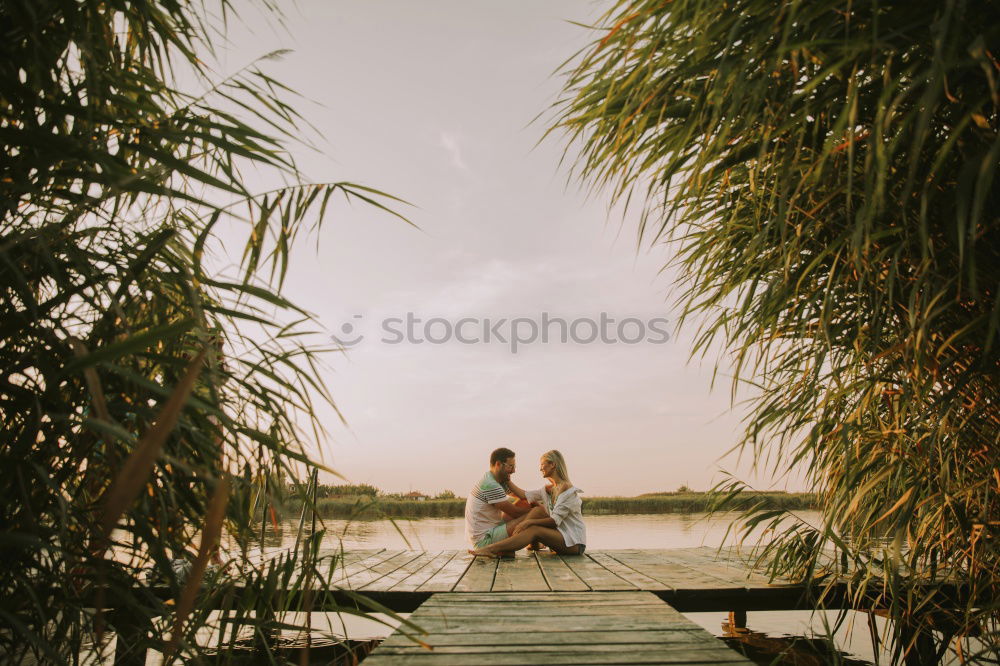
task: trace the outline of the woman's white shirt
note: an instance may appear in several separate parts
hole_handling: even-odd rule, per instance
[[[586,544],[586,531],[582,516],[582,499],[580,495],[583,491],[575,486],[571,486],[560,493],[553,504],[550,496],[545,487],[537,490],[526,491],[526,499],[544,506],[547,512],[556,524],[558,530],[561,534],[567,547],[571,547],[578,544]]]

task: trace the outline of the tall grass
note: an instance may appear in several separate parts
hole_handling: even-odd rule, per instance
[[[962,658],[994,658],[1000,647],[1000,218],[1000,5],[990,0],[914,0],[907,2],[851,2],[847,0],[618,0],[593,27],[593,42],[569,63],[552,130],[565,131],[577,172],[593,187],[606,187],[623,205],[641,206],[640,241],[665,244],[680,275],[680,323],[695,325],[693,356],[720,345],[736,391],[745,387],[752,396],[743,446],[761,467],[779,476],[801,467],[819,493],[826,522],[819,530],[761,505],[746,526],[764,522],[779,536],[761,550],[773,573],[796,576],[808,583],[824,580],[823,553],[833,549],[850,572],[850,600],[859,608],[889,614],[894,660],[928,663],[958,645],[983,651]],[[736,479],[720,487],[736,500],[746,488]]]
[[[230,628],[255,628],[264,643],[288,602],[272,582],[295,585],[321,580],[310,547],[294,561],[262,565],[250,556],[259,528],[252,516],[311,465],[303,442],[322,437],[318,406],[334,404],[318,375],[324,346],[311,337],[315,322],[281,293],[293,242],[322,222],[335,195],[383,207],[391,199],[359,184],[310,182],[298,171],[286,147],[303,133],[293,94],[262,69],[272,53],[236,72],[217,74],[212,49],[233,9],[229,2],[11,0],[0,3],[0,132],[5,158],[0,164],[0,420],[0,653],[9,663],[31,658],[47,663],[76,663],[83,645],[102,645],[109,630],[120,634],[121,659],[139,661],[148,647],[188,661],[202,653],[194,637],[207,620],[208,597],[229,593]],[[234,274],[215,270],[209,258],[221,248],[215,231],[224,223],[243,233],[242,262]],[[218,570],[211,567],[223,529],[237,538],[242,551]],[[275,187],[255,192],[245,174]],[[154,593],[144,584],[146,574],[166,587]],[[175,560],[185,560],[192,575],[178,576]],[[200,585],[213,570],[211,591]]]
[[[584,512],[592,515],[613,514],[649,514],[694,513],[708,512],[714,508],[718,498],[710,493],[673,493],[658,495],[647,495],[636,497],[596,497],[584,499]],[[747,504],[733,506],[734,510],[747,508],[756,503],[760,503],[774,510],[797,510],[817,508],[817,497],[809,493],[760,493],[745,498]]]

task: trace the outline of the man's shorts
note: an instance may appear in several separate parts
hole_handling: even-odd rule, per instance
[[[477,549],[482,548],[502,540],[508,537],[507,528],[506,523],[500,523],[489,530],[475,545]]]

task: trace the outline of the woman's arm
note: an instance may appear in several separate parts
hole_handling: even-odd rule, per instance
[[[537,506],[546,507],[546,491],[543,487],[542,489],[532,490],[525,491],[527,501]]]
[[[550,514],[557,523],[562,521],[569,515],[574,514],[582,519],[582,501],[578,492],[574,492],[569,496],[560,496],[550,511]]]

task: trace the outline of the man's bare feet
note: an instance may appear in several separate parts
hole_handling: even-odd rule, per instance
[[[475,556],[479,556],[497,559],[499,555],[488,550],[484,549],[469,549],[468,553]]]
[[[530,551],[542,551],[546,550],[546,546],[538,542],[527,545],[526,549]]]

